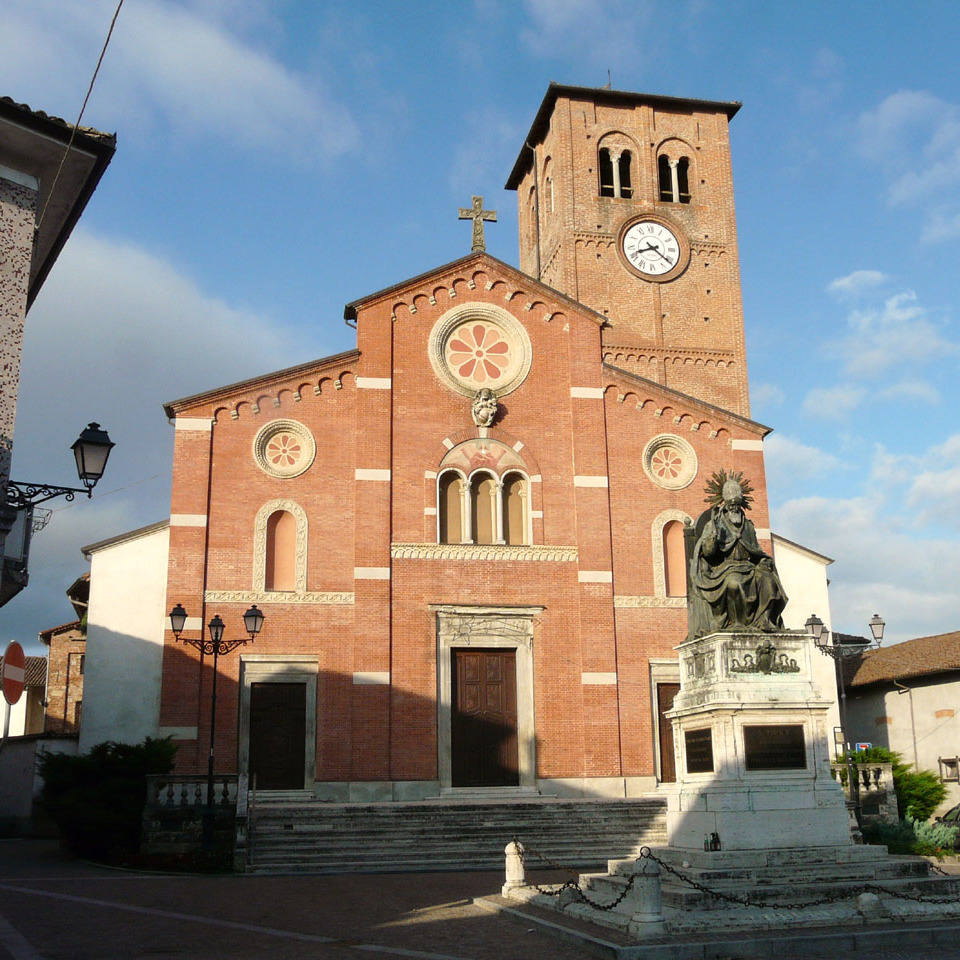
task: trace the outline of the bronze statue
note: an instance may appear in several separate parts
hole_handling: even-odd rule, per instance
[[[788,601],[772,558],[763,552],[757,541],[755,526],[745,513],[750,504],[749,485],[740,474],[729,475],[720,470],[707,487],[713,506],[703,514],[697,524],[699,532],[690,562],[688,601],[689,638],[694,639],[714,632],[744,630],[770,632],[783,629],[781,614]]]

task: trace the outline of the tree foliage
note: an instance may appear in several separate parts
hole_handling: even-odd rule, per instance
[[[42,754],[37,763],[42,780],[41,803],[58,827],[62,845],[76,855],[99,859],[111,857],[120,851],[136,851],[139,846],[141,821],[146,794],[146,775],[170,773],[177,748],[169,738],[153,739],[148,737],[142,744],[130,745],[110,741],[96,745],[86,754],[78,756],[52,753]]]
[[[946,797],[946,788],[935,772],[927,770],[915,771],[910,764],[904,763],[900,754],[885,748],[875,746],[852,755],[852,760],[856,763],[891,763],[893,767],[893,782],[901,816],[923,822],[927,821]]]

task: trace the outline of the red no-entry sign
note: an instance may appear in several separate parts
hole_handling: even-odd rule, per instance
[[[6,648],[0,668],[0,684],[4,697],[8,704],[12,705],[18,702],[24,690],[25,682],[25,657],[21,644],[12,641]]]

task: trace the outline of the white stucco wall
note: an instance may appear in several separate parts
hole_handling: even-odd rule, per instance
[[[855,687],[848,691],[848,713],[852,730],[856,739],[899,752],[905,762],[939,774],[938,758],[960,756],[960,674],[948,673],[924,678],[910,678],[900,682],[913,693],[900,693],[889,684],[875,685],[862,690]],[[946,782],[947,798],[936,813],[941,813],[960,802],[960,786],[955,782]],[[914,730],[916,735],[916,755],[914,751]],[[913,717],[911,722],[911,697],[913,702]]]
[[[128,536],[85,549],[91,561],[83,713],[80,737],[80,752],[87,752],[93,745],[108,740],[136,743],[148,736],[157,736],[165,611],[169,530],[168,526],[137,531]]]
[[[772,537],[773,556],[783,585],[789,599],[783,614],[784,625],[790,629],[805,629],[805,622],[811,614],[816,613],[824,623],[826,629],[832,629],[828,587],[827,568],[832,560],[783,538],[774,533]],[[827,716],[827,729],[832,730],[840,725],[836,678],[834,661],[824,654],[816,653],[812,663],[813,680],[822,697],[835,701]],[[834,754],[834,746],[831,742],[830,749]]]
[[[7,713],[10,712],[10,724],[8,734],[11,737],[21,736],[25,733],[27,696],[25,692],[16,704],[10,706],[0,693],[0,736],[2,736]]]

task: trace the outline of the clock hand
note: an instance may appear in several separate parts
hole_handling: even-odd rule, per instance
[[[668,264],[670,261],[666,257],[660,250],[659,248],[655,246],[648,243],[644,250],[651,250],[658,254],[662,259],[667,260]]]

